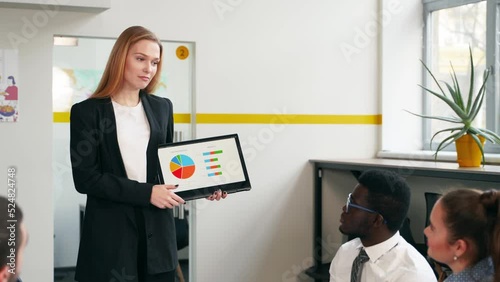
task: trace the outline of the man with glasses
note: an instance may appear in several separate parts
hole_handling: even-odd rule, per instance
[[[342,245],[336,254],[330,266],[330,282],[343,282],[347,281],[356,282],[394,282],[398,281],[411,282],[435,282],[436,278],[427,260],[411,245],[400,236],[399,231],[407,215],[411,196],[410,188],[404,179],[395,173],[383,170],[369,170],[361,174],[353,191],[349,194],[341,215],[339,231],[353,239]]]

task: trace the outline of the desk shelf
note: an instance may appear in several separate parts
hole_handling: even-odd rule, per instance
[[[362,159],[360,160],[347,160],[343,161],[323,160],[309,160],[315,165],[316,170],[321,169],[346,170],[355,171],[361,171],[369,169],[384,169],[391,170],[405,176],[419,176],[441,178],[479,181],[492,182],[500,182],[500,166],[490,165],[485,165],[484,167],[470,168],[460,168],[457,163],[449,162],[418,161],[412,160],[377,159]]]

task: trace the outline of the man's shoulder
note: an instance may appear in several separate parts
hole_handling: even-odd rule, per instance
[[[427,264],[427,259],[411,244],[406,241],[403,237],[400,237],[398,243],[397,247],[401,250],[405,252],[408,256],[417,260],[420,262],[425,261]]]
[[[411,281],[436,281],[435,276],[430,264],[424,256],[414,248],[414,247],[401,237],[401,238],[397,245],[394,249],[397,253],[397,260],[399,264],[398,268],[401,273],[405,279],[411,279]]]

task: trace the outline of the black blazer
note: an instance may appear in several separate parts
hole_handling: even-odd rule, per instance
[[[88,99],[74,105],[71,110],[70,139],[70,151],[74,184],[78,192],[87,195],[86,210],[79,250],[75,277],[77,281],[107,282],[113,280],[119,281],[125,277],[131,281],[137,281],[138,230],[145,230],[138,223],[136,215],[137,210],[143,213],[146,236],[148,274],[155,274],[174,270],[177,264],[177,255],[174,220],[171,209],[159,209],[149,203],[153,185],[163,183],[157,152],[159,144],[173,142],[173,108],[170,100],[141,92],[140,96],[150,127],[150,138],[147,149],[147,183],[141,183],[127,178],[117,139],[115,114],[110,98],[100,99]]]

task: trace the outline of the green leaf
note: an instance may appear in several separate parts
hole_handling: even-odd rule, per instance
[[[471,70],[470,79],[470,85],[468,97],[467,107],[466,112],[469,113],[470,111],[471,104],[473,95],[474,76],[474,66],[472,53],[470,45],[469,47],[470,66]]]
[[[443,101],[450,106],[450,107],[460,118],[464,120],[468,118],[468,115],[461,109],[451,100],[450,99],[431,90],[420,85],[418,85],[422,88],[427,91],[431,94],[437,97]]]
[[[491,131],[486,129],[482,129],[473,127],[471,127],[470,126],[469,131],[475,134],[480,135],[484,137],[489,141],[494,144],[500,144],[500,138],[498,135]]]
[[[462,123],[462,120],[458,118],[454,117],[435,116],[430,116],[417,114],[406,110],[403,111],[405,111],[416,116],[424,118],[433,119],[449,122],[454,123]]]
[[[445,132],[450,131],[452,134],[452,132],[458,130],[460,130],[464,127],[457,127],[453,128],[449,128],[440,130],[433,135],[430,142],[431,145],[430,145],[432,148],[432,143],[435,137],[440,134]]]
[[[461,94],[460,88],[456,74],[452,64],[450,63],[451,69],[452,67],[452,72],[451,76],[453,83],[455,87],[455,91],[450,91],[452,96],[459,107],[464,111],[465,111],[464,105],[463,104],[463,100]]]
[[[464,129],[459,132],[451,135],[443,140],[441,142],[436,150],[436,156],[437,158],[437,153],[455,142],[455,141],[463,135],[465,134],[466,130]]]
[[[422,60],[420,60],[424,67],[431,76],[445,97],[446,95],[446,94],[443,90],[441,86],[438,82],[434,75],[433,74],[427,66]]]
[[[484,98],[486,91],[486,83],[489,76],[489,70],[485,70],[483,81],[483,83],[481,87],[478,92],[478,94],[476,98],[472,107],[469,112],[469,120],[474,120],[480,110],[483,103]]]

